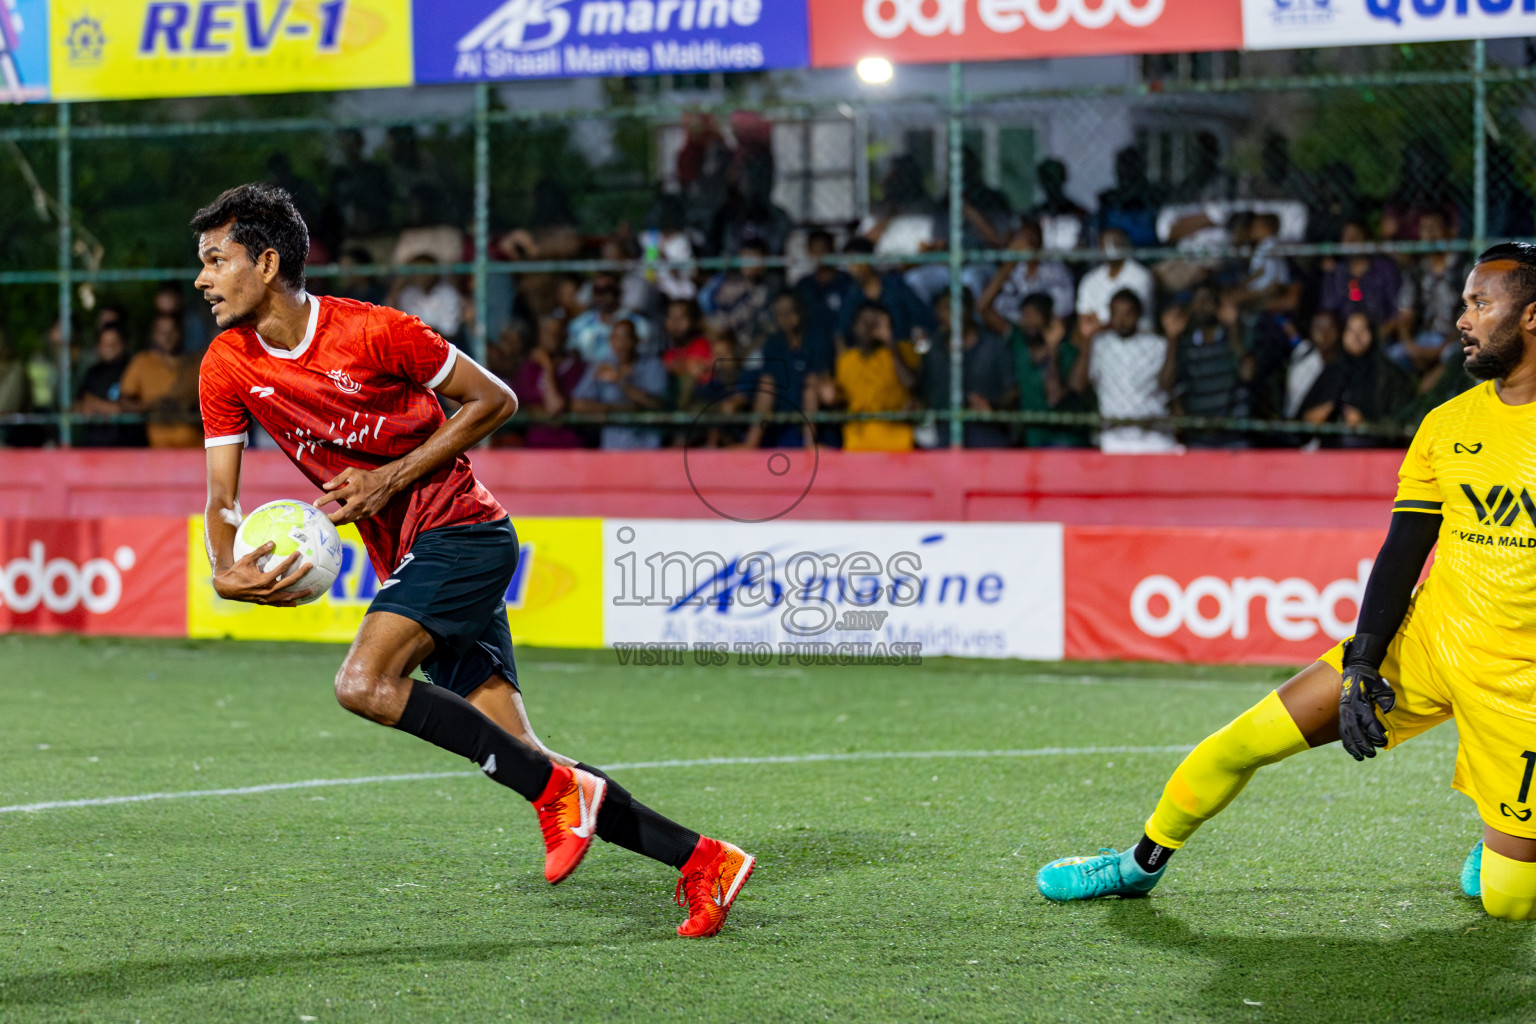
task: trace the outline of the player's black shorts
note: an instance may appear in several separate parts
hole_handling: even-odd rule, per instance
[[[372,601],[368,612],[388,611],[419,622],[432,636],[437,646],[420,667],[430,681],[465,697],[497,673],[517,687],[518,682],[504,598],[519,562],[519,541],[509,518],[489,523],[442,527],[423,532]]]

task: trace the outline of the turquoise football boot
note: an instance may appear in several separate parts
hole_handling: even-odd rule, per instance
[[[1146,896],[1159,881],[1166,868],[1166,863],[1154,873],[1147,873],[1134,861],[1134,848],[1121,852],[1105,847],[1097,856],[1061,858],[1039,869],[1036,880],[1040,894],[1053,901],[1064,902],[1112,896],[1130,898]]]
[[[1463,893],[1469,897],[1480,898],[1481,894],[1481,886],[1480,873],[1483,850],[1483,844],[1480,839],[1469,852],[1463,864],[1460,875],[1460,882]]]

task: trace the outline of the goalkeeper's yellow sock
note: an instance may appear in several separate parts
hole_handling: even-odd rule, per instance
[[[1481,865],[1482,902],[1485,910],[1490,916],[1510,920],[1536,920],[1536,863],[1514,860],[1496,853],[1485,845]]]
[[[1219,731],[1203,740],[1175,770],[1145,828],[1146,836],[1161,846],[1177,850],[1206,821],[1222,810],[1239,794],[1257,769],[1307,749],[1307,742],[1275,691]]]

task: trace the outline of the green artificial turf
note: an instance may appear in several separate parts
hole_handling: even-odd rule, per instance
[[[1490,920],[1457,889],[1457,868],[1479,829],[1470,802],[1449,790],[1455,737],[1450,725],[1363,766],[1331,747],[1261,772],[1244,795],[1177,856],[1151,899],[1052,906],[1034,892],[1033,871],[1049,858],[1132,842],[1179,753],[1084,753],[648,767],[614,773],[641,801],[757,854],[760,863],[718,939],[679,940],[671,870],[600,842],[566,884],[546,886],[534,815],[510,792],[474,775],[0,814],[0,1020],[222,1021],[771,1020],[906,1021],[1528,1021],[1536,1018],[1532,928]],[[1191,744],[1251,704],[1285,675],[1278,670],[939,661],[899,667],[622,668],[612,654],[523,650],[520,664],[532,720],[550,746],[595,763],[867,752],[975,751]],[[93,640],[0,636],[0,805],[404,773],[474,771],[468,762],[340,711],[329,692],[340,648],[311,645]]]

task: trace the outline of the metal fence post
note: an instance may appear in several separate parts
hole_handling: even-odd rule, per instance
[[[72,263],[72,180],[71,107],[70,102],[58,102],[57,107],[57,183],[59,207],[57,260],[60,345],[56,354],[58,378],[55,389],[55,399],[58,403],[59,431],[59,444],[68,447],[72,440],[71,408],[73,397],[71,347],[73,338],[72,325],[71,267]]]
[[[963,346],[965,327],[963,320],[963,194],[963,69],[959,61],[949,64],[950,83],[948,131],[949,183],[949,242],[950,378],[949,425],[950,447],[956,449],[964,447],[962,413],[964,405]]]
[[[487,265],[489,257],[489,84],[482,81],[475,85],[474,208],[474,259],[473,280],[474,326],[471,339],[471,355],[483,365],[487,357],[488,329]]]
[[[1473,238],[1475,251],[1481,252],[1486,246],[1488,228],[1487,133],[1487,119],[1486,46],[1484,39],[1474,41],[1473,68],[1474,101],[1473,114],[1474,150],[1474,223]]]

